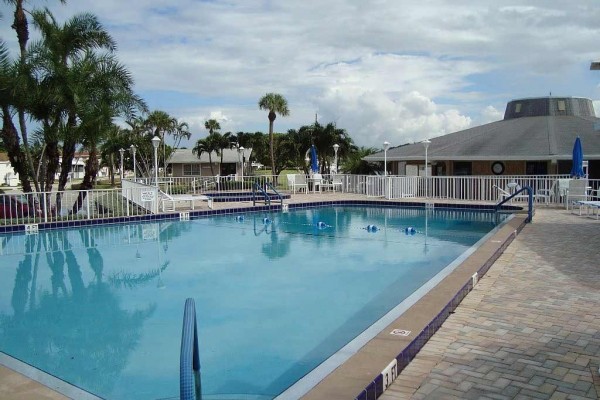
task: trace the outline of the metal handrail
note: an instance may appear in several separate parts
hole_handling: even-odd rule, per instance
[[[269,188],[276,194],[280,201],[280,203],[283,207],[283,198],[281,194],[275,189],[274,185],[270,182],[266,182],[267,187]],[[269,195],[269,199],[270,201],[270,197]]]
[[[188,298],[185,303],[180,355],[180,400],[201,400],[201,389],[200,366],[198,341],[195,304],[193,298]]]
[[[253,187],[252,194],[253,206],[256,205],[256,194],[258,190],[262,195],[263,195],[265,200],[265,204],[270,205],[270,197],[259,182],[254,182]]]
[[[526,221],[528,223],[532,222],[533,210],[533,189],[529,186],[525,186],[516,191],[512,194],[494,206],[496,213],[501,206],[512,199],[519,194],[527,190],[528,196],[528,217]]]

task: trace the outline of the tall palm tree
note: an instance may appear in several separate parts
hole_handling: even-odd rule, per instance
[[[12,117],[12,111],[16,101],[15,97],[20,93],[14,89],[16,69],[9,56],[8,50],[4,42],[0,40],[0,110],[2,121],[2,126],[0,130],[0,136],[4,149],[7,151],[9,159],[14,170],[19,176],[23,191],[28,192],[32,191],[28,164],[25,152],[21,148],[20,140],[17,128],[14,123]]]
[[[273,129],[273,125],[277,115],[278,114],[284,117],[289,115],[289,111],[287,101],[282,95],[275,93],[268,93],[260,99],[258,103],[260,110],[268,110],[269,128],[269,137],[270,149],[271,167],[272,173],[275,174],[275,161],[274,150]]]
[[[34,43],[29,50],[28,60],[32,67],[32,74],[37,77],[37,91],[39,95],[31,112],[43,124],[48,157],[48,164],[46,176],[46,190],[51,190],[58,167],[59,152],[58,143],[62,140],[62,160],[58,191],[64,190],[67,183],[77,144],[80,140],[77,125],[81,119],[79,113],[82,100],[80,95],[81,87],[89,84],[86,80],[93,66],[80,62],[89,53],[101,49],[112,53],[116,48],[116,43],[94,15],[87,13],[79,14],[74,16],[61,25],[48,10],[37,10],[32,12],[34,25],[40,30],[41,40]]]
[[[14,5],[14,20],[11,27],[15,30],[19,44],[20,54],[19,64],[21,73],[25,70],[27,53],[27,46],[29,39],[29,30],[26,12],[23,6],[25,0],[4,0],[5,4]],[[23,103],[17,105],[17,111],[21,138],[23,139],[23,145],[25,154],[24,156],[36,190],[39,192],[40,188],[34,173],[34,166],[29,147],[29,143],[26,122],[26,107]],[[11,127],[8,127],[12,134],[18,134],[16,130],[12,131]],[[18,154],[14,154],[14,158],[20,158]],[[63,5],[66,0],[60,0]],[[26,187],[22,188],[26,191]]]

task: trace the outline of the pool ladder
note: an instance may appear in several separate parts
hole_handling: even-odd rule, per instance
[[[257,194],[260,193],[263,197],[266,205],[271,205],[271,197],[266,190],[272,190],[275,194],[275,195],[279,200],[283,209],[283,198],[279,192],[275,188],[271,182],[264,182],[265,187],[263,188],[262,184],[258,182],[254,182],[253,186],[252,195],[253,205],[256,205],[257,199]]]
[[[185,303],[182,334],[180,356],[180,400],[201,400],[201,387],[200,366],[198,340],[195,304],[193,298],[188,298]]]

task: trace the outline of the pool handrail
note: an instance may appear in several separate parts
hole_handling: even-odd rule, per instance
[[[200,365],[197,328],[195,305],[193,298],[187,298],[185,303],[184,312],[182,334],[180,354],[180,400],[201,400],[201,388]]]
[[[276,190],[274,186],[271,182],[267,181],[266,183],[267,187],[271,189],[276,195],[279,199],[280,201],[280,203],[283,207],[283,198],[281,194]],[[269,195],[269,199],[270,201],[270,197]]]
[[[270,197],[259,182],[255,181],[253,184],[252,197],[253,202],[253,206],[255,206],[256,205],[257,197],[256,195],[257,191],[261,193],[263,195],[264,199],[266,205],[270,205]]]
[[[503,199],[502,201],[495,205],[495,211],[497,212],[500,207],[504,204],[512,199],[516,196],[525,191],[527,191],[528,201],[528,217],[526,221],[528,223],[532,223],[533,207],[533,189],[529,186],[524,186],[517,190],[509,196]]]

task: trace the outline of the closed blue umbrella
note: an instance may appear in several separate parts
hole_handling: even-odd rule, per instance
[[[311,161],[311,171],[314,173],[318,173],[319,169],[317,155],[316,149],[314,145],[312,145],[310,151],[311,149],[311,157],[310,155]]]
[[[579,137],[577,137],[574,144],[573,151],[572,168],[570,174],[573,177],[580,178],[584,176],[583,167],[583,153],[581,141]]]

